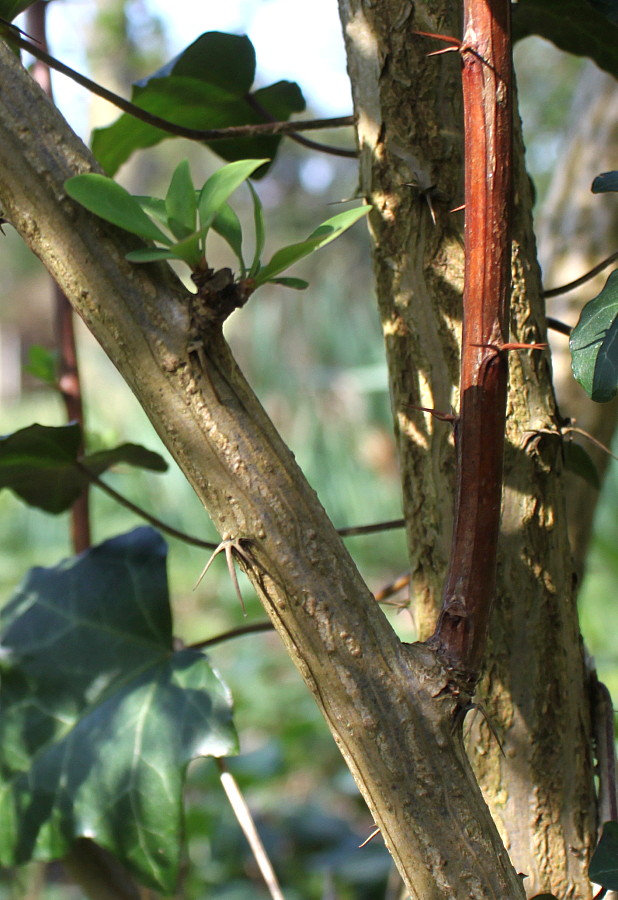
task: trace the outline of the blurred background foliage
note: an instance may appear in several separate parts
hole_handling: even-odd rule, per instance
[[[268,285],[227,323],[227,336],[244,371],[337,526],[364,524],[400,517],[401,504],[381,332],[372,290],[369,242],[363,225],[358,226],[292,272],[311,283],[303,294]],[[362,850],[357,847],[372,831],[372,822],[318,712],[277,637],[267,632],[213,646],[210,656],[233,691],[242,756],[229,762],[253,810],[288,900],[315,898],[397,897],[398,884],[378,837]],[[54,346],[47,276],[9,226],[0,241],[0,269],[4,273],[0,322],[1,431],[5,434],[32,423],[61,424],[64,416],[59,398],[20,369],[31,345]],[[243,837],[224,798],[212,761],[192,765],[187,784],[187,864],[178,897],[231,899],[266,896]],[[318,222],[342,208],[328,205],[355,196],[355,161],[316,155],[287,140],[269,177],[257,187],[265,207],[270,248],[305,237]],[[529,163],[540,205],[566,142],[569,104],[583,63],[532,37],[517,47],[516,62]],[[144,3],[103,0],[88,6],[89,38],[82,52],[93,78],[126,95],[130,83],[154,70],[169,57],[165,23]],[[223,559],[218,560],[195,592],[192,587],[206,560],[198,549],[170,540],[169,573],[177,637],[190,644],[265,617],[246,580],[242,581],[248,620],[243,619]],[[600,677],[618,695],[618,612],[614,601],[618,574],[618,466],[612,465],[607,477],[580,603],[586,644],[597,659]],[[88,450],[132,440],[169,457],[125,383],[83,327],[79,327],[79,353],[86,403]],[[6,491],[0,494],[0,603],[5,601],[31,565],[52,565],[71,553],[68,520],[27,508]],[[216,541],[216,534],[187,483],[170,459],[170,472],[162,477],[129,469],[105,475],[115,489],[176,528]],[[159,193],[175,163],[186,155],[198,185],[220,162],[197,146],[177,139],[135,156],[118,178],[135,193]],[[407,570],[403,532],[348,538],[349,548],[372,589],[379,589]],[[0,874],[0,899],[82,900],[82,892],[68,881],[60,865],[33,865]],[[96,542],[141,524],[130,513],[93,488],[92,517]],[[415,639],[412,611],[387,611],[403,640]],[[251,221],[250,197],[243,188],[233,200],[242,221]],[[223,245],[213,244],[209,261],[214,268],[231,263]],[[95,99],[88,113],[90,124],[101,125],[107,113]],[[336,132],[324,138],[351,147],[351,134]],[[65,84],[56,79],[55,90],[61,95]],[[210,27],[204,13],[199,31]],[[52,51],[61,56],[51,31]]]

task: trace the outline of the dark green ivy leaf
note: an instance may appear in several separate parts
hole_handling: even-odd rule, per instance
[[[586,304],[583,309],[579,321],[571,333],[570,344],[573,372],[576,379],[582,386],[591,399],[597,402],[606,402],[612,399],[618,391],[618,270],[614,270],[610,275],[601,293]]]
[[[4,19],[5,21],[10,22],[17,16],[24,11],[30,6],[34,4],[35,0],[0,0],[0,18]]]
[[[614,891],[618,890],[618,822],[609,821],[604,824],[601,838],[594,852],[589,868],[589,876],[591,880],[608,890]]]
[[[237,740],[233,724],[230,694],[201,652],[188,649],[174,651],[165,567],[166,545],[151,528],[142,528],[113,539],[51,569],[33,569],[2,612],[0,740],[0,864],[11,866],[33,859],[48,860],[63,856],[77,837],[91,838],[119,858],[141,882],[167,894],[174,893],[178,874],[182,828],[182,787],[188,761],[200,756],[223,756],[236,752]]]
[[[585,0],[520,0],[512,5],[513,17],[513,40],[518,40],[534,34],[549,40],[563,51],[576,55],[589,57],[601,68],[618,78],[618,26],[614,17],[616,0],[600,0],[593,5]],[[593,7],[611,5],[614,13],[607,18],[603,12]]]
[[[202,35],[178,57],[152,76],[133,87],[132,102],[146,110],[179,125],[200,130],[265,122],[265,118],[255,110],[255,105],[261,105],[267,114],[278,120],[287,120],[293,112],[302,112],[306,105],[297,83],[283,81],[254,92],[252,102],[249,94],[255,73],[255,51],[248,37],[209,32]],[[124,113],[112,126],[94,131],[92,142],[93,152],[105,170],[112,176],[135,150],[152,146],[173,136]],[[248,158],[274,158],[281,136],[266,136],[219,141],[206,144],[222,158],[231,161]],[[265,174],[266,166],[255,177]]]
[[[75,501],[88,481],[87,475],[76,466],[81,444],[81,428],[76,422],[65,426],[54,427],[35,424],[0,438],[0,489],[9,488],[28,504],[55,514],[66,511]],[[81,462],[98,475],[114,465],[122,463],[159,472],[167,470],[167,464],[160,455],[134,444],[123,444],[118,447],[98,452],[82,458]]]
[[[595,177],[591,189],[593,193],[613,192],[618,190],[618,171],[611,171],[609,172],[603,173]]]

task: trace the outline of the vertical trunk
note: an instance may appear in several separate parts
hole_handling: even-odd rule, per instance
[[[458,376],[463,255],[461,214],[449,212],[462,203],[461,64],[457,53],[426,59],[431,46],[414,31],[461,35],[454,4],[434,0],[413,6],[400,0],[385,0],[377,8],[367,0],[339,0],[359,128],[362,188],[376,208],[371,221],[378,297],[386,343],[400,456],[414,591],[421,638],[433,630],[452,528],[454,450],[449,425],[417,407],[450,413]],[[492,624],[490,652],[480,693],[505,755],[480,717],[471,730],[470,754],[487,801],[530,895],[550,890],[562,897],[588,897],[587,863],[595,832],[590,719],[586,676],[579,634],[561,483],[562,463],[559,435],[535,434],[545,428],[555,432],[555,410],[548,357],[535,350],[511,354],[502,532],[499,546],[498,601]],[[513,240],[512,341],[529,344],[545,340],[545,327],[531,217],[531,199],[520,145],[514,175],[516,211]]]
[[[615,79],[589,63],[584,69],[572,107],[568,144],[558,160],[546,200],[538,216],[539,249],[545,288],[558,287],[578,278],[616,250],[615,236],[618,226],[618,206],[614,195],[593,195],[589,189],[596,174],[616,168],[618,141],[618,98]],[[567,338],[557,334],[551,341],[556,390],[562,414],[606,445],[611,443],[618,421],[618,398],[607,404],[591,403],[572,376]],[[575,474],[565,473],[569,533],[577,574],[581,578],[591,533],[597,495],[588,483]],[[548,313],[570,325],[575,325],[584,304],[601,291],[610,272],[618,267],[617,261],[580,287],[548,301]],[[610,459],[608,454],[580,436],[574,435],[591,456],[600,475],[604,474]]]

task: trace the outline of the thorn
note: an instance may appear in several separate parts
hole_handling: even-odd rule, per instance
[[[543,350],[548,347],[548,343],[530,343],[508,342],[499,344],[493,343],[473,343],[469,346],[491,349],[497,354],[515,350]]]
[[[243,616],[247,616],[246,609],[239,585],[234,563],[234,553],[250,566],[254,566],[254,561],[241,544],[249,539],[240,538],[238,539],[224,539],[213,552],[201,573],[193,589],[197,589],[207,572],[216,556],[221,552],[225,552],[226,559],[228,570],[243,612]]]
[[[466,204],[464,203],[459,206],[454,208],[450,210],[451,213],[455,213],[455,212],[464,210],[466,206]]]
[[[410,408],[429,413],[436,419],[454,424],[458,418],[453,412],[449,413],[438,411],[434,409],[421,406],[411,405]]]
[[[364,848],[364,847],[380,833],[380,828],[376,827],[372,833],[359,845],[358,849]]]

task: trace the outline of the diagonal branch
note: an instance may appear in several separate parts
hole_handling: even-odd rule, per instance
[[[43,49],[21,37],[17,29],[10,25],[10,41],[42,62],[123,111],[148,124],[175,135],[198,141],[208,141],[279,134],[291,136],[300,131],[317,130],[349,126],[354,124],[354,116],[349,116],[292,122],[271,120],[263,123],[211,129],[194,129],[175,123],[153,114],[107,89],[53,57]],[[341,156],[356,156],[356,152],[342,149],[318,146],[319,149]]]
[[[249,574],[272,621],[315,698],[365,798],[414,900],[444,900],[453,896],[484,900],[499,897],[523,898],[522,883],[511,865],[471,772],[457,732],[451,727],[459,704],[449,690],[450,676],[429,646],[401,644],[377,605],[315,495],[239,370],[218,328],[204,335],[204,360],[190,353],[189,296],[168,266],[157,264],[137,268],[125,260],[127,250],[140,244],[67,199],[63,185],[67,177],[96,167],[92,157],[29,78],[12,53],[0,41],[0,202],[7,217],[49,269],[124,377],[209,512],[223,539],[249,540],[255,563]]]

